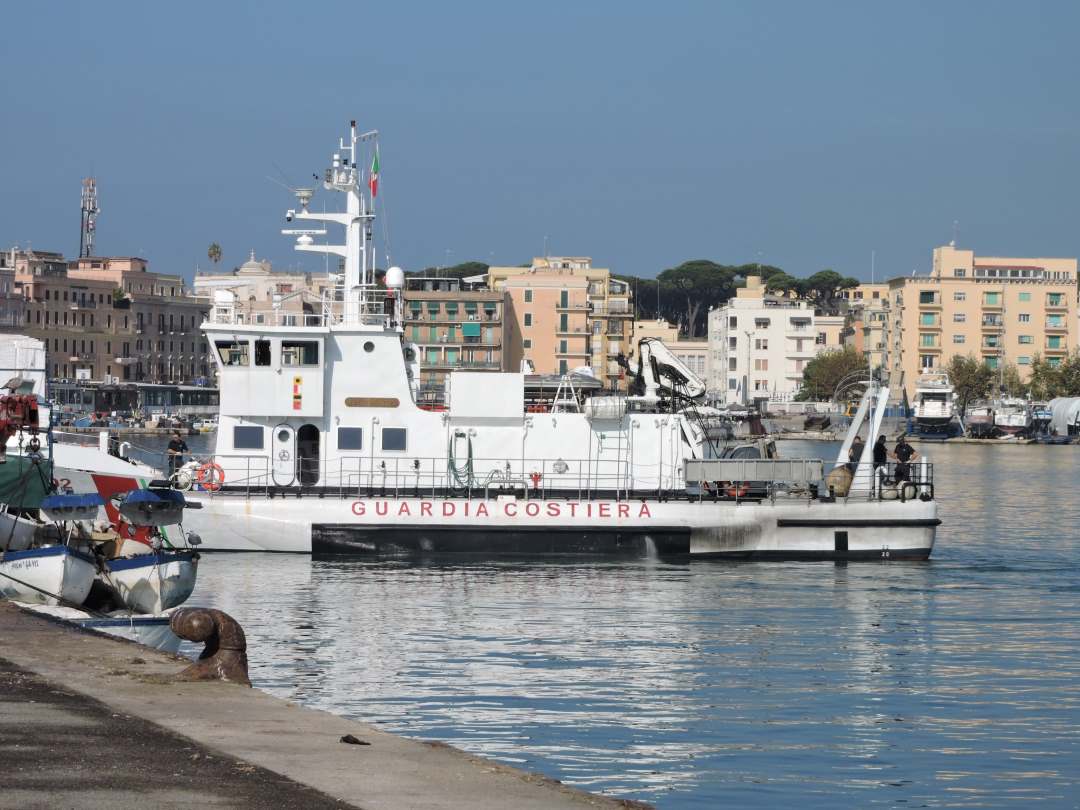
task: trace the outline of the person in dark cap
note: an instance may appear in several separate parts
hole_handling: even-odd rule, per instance
[[[899,435],[893,454],[897,461],[895,481],[900,482],[910,480],[910,462],[919,456],[911,445],[906,441],[905,433]]]

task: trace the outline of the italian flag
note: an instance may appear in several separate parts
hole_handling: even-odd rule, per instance
[[[377,192],[379,176],[379,158],[377,150],[373,157],[368,183],[372,198],[377,197]]]

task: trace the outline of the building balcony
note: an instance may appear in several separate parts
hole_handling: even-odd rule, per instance
[[[994,312],[1003,310],[1003,304],[999,302],[1000,303],[988,303],[984,300],[981,304],[981,309],[985,311],[989,311]]]
[[[1045,306],[1045,309],[1051,311],[1066,311],[1068,308],[1068,300],[1063,298],[1059,303],[1051,303],[1048,301]]]
[[[586,302],[579,303],[577,302],[570,302],[564,306],[560,304],[556,305],[555,309],[558,311],[588,311],[590,308],[590,304]]]
[[[1054,322],[1047,320],[1045,324],[1045,329],[1047,332],[1060,333],[1064,333],[1068,331],[1068,325],[1064,322]]]
[[[1067,354],[1068,350],[1068,346],[1063,344],[1055,347],[1048,346],[1043,350],[1048,354]]]
[[[940,320],[933,323],[919,323],[919,329],[924,330],[935,331],[939,331],[943,328]]]
[[[112,361],[114,363],[123,366],[133,365],[137,362],[136,358],[130,357],[114,357]]]
[[[999,331],[1004,328],[1004,324],[1003,320],[991,318],[984,318],[982,319],[981,326],[982,330],[987,331]]]
[[[591,352],[585,351],[578,351],[568,350],[566,351],[558,351],[555,353],[557,357],[589,357]]]
[[[942,346],[929,346],[921,345],[917,347],[919,353],[942,353]]]
[[[592,303],[592,311],[594,315],[621,317],[633,317],[633,308],[629,303],[625,302],[602,301]]]
[[[583,327],[573,328],[562,329],[560,328],[556,330],[556,335],[563,336],[579,336],[584,337],[590,335],[591,333]]]

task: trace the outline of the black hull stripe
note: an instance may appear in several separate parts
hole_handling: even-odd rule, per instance
[[[902,519],[894,520],[872,519],[778,519],[777,523],[778,527],[819,528],[836,527],[840,528],[851,527],[874,527],[881,528],[900,527],[904,528],[917,527],[935,527],[941,525],[942,521],[936,518],[927,518],[923,519]]]
[[[913,561],[925,561],[929,559],[932,549],[928,548],[890,550],[887,555],[879,549],[849,551],[845,552],[827,551],[765,551],[696,553],[691,556],[695,559],[705,559],[739,561],[777,561],[798,562],[803,561],[866,562]]]

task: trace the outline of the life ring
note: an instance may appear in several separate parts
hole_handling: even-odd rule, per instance
[[[748,493],[749,488],[745,483],[729,482],[725,489],[725,493],[728,497],[735,498],[743,497]]]
[[[196,483],[204,489],[213,492],[219,490],[224,482],[225,478],[225,474],[223,469],[218,463],[207,462],[199,467],[196,476]]]

